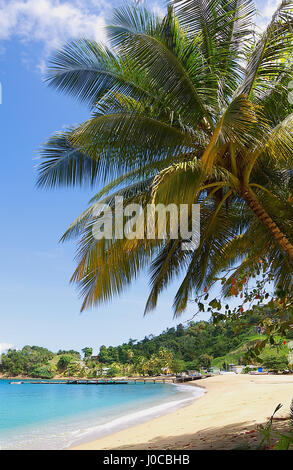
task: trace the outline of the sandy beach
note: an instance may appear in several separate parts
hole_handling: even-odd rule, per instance
[[[72,450],[125,449],[229,449],[257,442],[256,426],[261,423],[265,423],[279,403],[283,403],[283,408],[277,414],[278,418],[288,416],[290,404],[293,397],[293,376],[284,376],[265,375],[261,376],[247,375],[219,375],[196,382],[191,383],[190,386],[203,386],[207,392],[202,397],[197,399],[190,405],[146,422],[84,444],[72,448]]]

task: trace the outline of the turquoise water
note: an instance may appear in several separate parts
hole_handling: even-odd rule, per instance
[[[136,423],[164,413],[171,409],[182,405],[202,394],[202,390],[194,387],[178,387],[171,384],[164,384],[142,383],[110,386],[80,385],[46,385],[30,384],[10,385],[8,381],[0,380],[0,449],[60,449],[102,436]]]

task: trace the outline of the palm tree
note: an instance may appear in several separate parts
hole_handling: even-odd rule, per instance
[[[85,40],[74,41],[55,54],[48,70],[49,85],[89,103],[92,108],[92,117],[80,126],[52,136],[42,149],[38,183],[44,187],[104,184],[103,188],[92,198],[90,207],[71,225],[62,239],[79,236],[78,266],[71,280],[79,285],[84,300],[82,308],[110,299],[121,292],[145,267],[151,266],[151,290],[145,311],[155,308],[159,295],[174,277],[183,274],[183,280],[175,297],[174,313],[181,314],[195,290],[211,283],[215,277],[232,266],[235,270],[223,284],[226,290],[231,276],[257,268],[260,259],[266,263],[276,282],[292,287],[293,245],[292,167],[293,145],[293,113],[288,98],[288,84],[292,77],[292,50],[293,2],[283,1],[265,30],[258,33],[253,23],[256,11],[252,0],[173,0],[163,20],[144,8],[126,7],[115,11],[113,23],[108,29],[110,48]],[[201,203],[201,239],[199,247],[192,252],[182,251],[181,240],[130,240],[126,239],[96,240],[91,232],[95,219],[94,210],[96,201],[113,204],[115,195],[123,195],[125,203],[138,202],[145,206],[148,202]]]

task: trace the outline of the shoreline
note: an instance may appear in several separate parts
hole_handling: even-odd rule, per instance
[[[177,450],[184,449],[229,449],[249,443],[256,443],[257,437],[255,430],[257,425],[266,422],[273,412],[278,403],[283,403],[283,407],[278,413],[278,417],[288,417],[291,400],[293,396],[293,377],[266,375],[262,376],[252,375],[238,375],[222,375],[206,378],[202,384],[191,382],[184,386],[204,388],[207,392],[190,404],[150,420],[80,445],[69,447],[69,450],[129,450],[156,449],[160,450],[169,449]]]
[[[63,450],[70,450],[73,448],[85,445],[90,442],[109,437],[117,433],[122,432],[142,424],[146,424],[154,419],[156,419],[178,410],[179,409],[187,407],[196,400],[200,398],[205,394],[205,390],[203,386],[196,386],[191,388],[185,384],[176,384],[168,383],[167,386],[176,387],[178,390],[171,400],[171,396],[161,401],[160,400],[155,404],[137,410],[117,417],[112,420],[101,425],[97,425],[93,431],[86,431],[84,435],[76,438],[74,442],[65,447]]]
[[[7,434],[2,433],[0,437],[2,448],[23,450],[54,449],[66,450],[71,447],[83,444],[128,428],[170,412],[193,402],[196,397],[200,396],[203,392],[202,387],[190,388],[183,384],[178,385],[172,383],[156,385],[139,383],[129,385],[129,394],[126,388],[115,388],[113,407],[103,412],[98,405],[93,408],[82,407],[77,409],[71,407],[72,412],[68,415],[58,414],[43,421],[23,423],[23,426],[7,428]],[[83,397],[92,396],[101,395],[100,390],[91,387],[89,395],[85,388],[80,389]],[[17,390],[17,395],[23,395],[22,388],[12,388],[8,385],[3,391],[13,391],[12,396]],[[67,387],[53,389],[59,393],[71,396],[71,390]],[[47,392],[51,393],[51,388],[41,388],[42,395],[47,396]],[[115,408],[115,403],[119,401],[122,392],[122,406]],[[123,399],[125,393],[134,399],[128,402]],[[102,388],[102,399],[106,389]],[[6,377],[4,382],[8,383]]]

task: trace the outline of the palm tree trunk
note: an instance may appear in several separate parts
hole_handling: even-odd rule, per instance
[[[289,258],[290,261],[293,265],[293,246],[276,224],[271,218],[253,194],[248,188],[244,188],[241,192],[241,196],[246,202],[259,219],[268,229],[277,243],[286,254]]]

